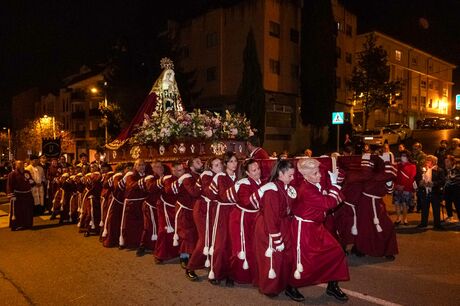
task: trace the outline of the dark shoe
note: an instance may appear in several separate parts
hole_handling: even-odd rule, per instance
[[[326,293],[327,295],[335,297],[338,300],[342,301],[346,301],[348,300],[348,296],[342,291],[338,285],[338,282],[332,281],[334,282],[329,282],[327,288]]]
[[[210,284],[215,285],[219,285],[220,283],[220,281],[215,279],[210,279],[208,280]]]
[[[156,257],[154,257],[154,260],[155,264],[156,264],[158,265],[163,264],[163,260],[160,259]]]
[[[299,292],[297,288],[290,286],[288,286],[285,291],[285,294],[293,300],[299,302],[301,302],[305,300],[305,297]]]
[[[400,225],[401,223],[400,219],[399,221],[395,221],[394,224],[396,226]]]
[[[84,234],[84,237],[89,237],[90,236],[90,232],[88,231],[87,230]]]
[[[365,255],[365,254],[361,252],[354,246],[353,247],[351,252],[354,254],[356,255],[354,256],[360,257],[364,257]]]
[[[226,281],[226,286],[229,287],[234,287],[234,280],[230,278],[227,278]]]
[[[137,249],[136,254],[136,256],[139,257],[143,256],[145,252],[145,248],[141,246]]]
[[[191,281],[198,281],[199,279],[195,272],[193,270],[189,270],[187,268],[185,273],[188,280],[189,279]]]
[[[180,258],[180,266],[184,269],[186,269],[189,259],[187,258]]]
[[[119,244],[118,249],[121,250],[125,249],[125,246],[121,245],[120,246]]]
[[[445,228],[444,227],[440,225],[437,225],[433,227],[433,230],[438,231],[444,231],[447,229]]]
[[[385,256],[386,259],[390,261],[394,261],[395,260],[395,256],[393,255],[389,255]]]
[[[56,218],[56,216],[53,212],[50,217],[50,220],[55,220]]]
[[[420,224],[416,226],[416,228],[425,229],[427,226],[428,225]]]

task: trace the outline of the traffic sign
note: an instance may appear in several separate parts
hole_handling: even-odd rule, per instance
[[[337,125],[345,124],[344,123],[344,112],[333,112],[332,115],[332,124]]]
[[[456,97],[456,110],[460,110],[460,94],[457,94]]]

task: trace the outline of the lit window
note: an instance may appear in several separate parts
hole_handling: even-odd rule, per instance
[[[280,62],[276,60],[270,59],[269,61],[270,71],[275,74],[280,74]]]
[[[269,32],[270,36],[277,37],[279,38],[280,36],[280,24],[272,21],[270,21],[269,24]]]
[[[397,50],[395,50],[395,60],[397,61],[401,61],[402,54],[401,51]]]

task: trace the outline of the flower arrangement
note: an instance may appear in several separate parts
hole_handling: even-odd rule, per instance
[[[241,140],[253,135],[250,125],[250,121],[242,114],[226,112],[224,116],[208,111],[203,112],[196,108],[193,112],[179,111],[174,113],[168,112],[161,113],[154,111],[151,116],[145,115],[143,122],[137,129],[130,141],[133,144],[144,144],[157,143],[166,144],[175,139],[182,139],[186,138],[199,139],[236,139]]]

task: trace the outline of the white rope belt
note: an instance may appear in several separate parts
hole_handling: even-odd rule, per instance
[[[163,206],[164,214],[167,226],[165,228],[168,234],[169,233],[173,233],[174,231],[174,229],[171,224],[168,213],[167,212],[167,206],[171,207],[175,207],[176,206],[172,204],[165,201],[162,195],[161,194],[160,198],[163,203]]]
[[[356,236],[358,234],[357,227],[357,218],[355,205],[348,202],[344,201],[345,204],[351,207],[351,208],[353,212],[353,225],[351,229],[351,231],[352,235]]]
[[[173,238],[173,246],[178,246],[179,244],[179,237],[177,232],[178,226],[178,217],[182,209],[184,209],[192,211],[194,209],[191,209],[182,204],[178,201],[175,202],[179,205],[179,207],[176,212],[175,217],[174,235]]]
[[[14,190],[14,193],[22,194],[26,194],[31,192],[31,190],[26,191]]]
[[[152,224],[152,232],[151,241],[156,241],[158,238],[156,227],[156,224],[154,212],[153,210],[157,208],[156,207],[148,202],[146,201],[143,202],[147,205],[148,205],[148,207],[150,212],[150,216]]]
[[[375,200],[377,199],[381,199],[382,197],[377,196],[373,195],[363,192],[363,196],[364,195],[371,198],[372,200],[373,216],[374,214],[373,222],[378,232],[382,232],[382,229],[379,223],[379,220],[377,214],[376,208],[376,204]]]
[[[115,198],[114,196],[113,196],[110,202],[107,212],[106,217],[104,223],[104,228],[102,236],[104,239],[107,236],[108,232],[107,228],[107,224],[108,218],[113,204],[116,200],[118,202]]]
[[[296,269],[294,273],[294,278],[296,279],[300,279],[302,275],[300,275],[303,271],[303,266],[301,262],[301,246],[300,248],[301,232],[302,225],[304,222],[309,223],[315,223],[315,221],[307,219],[303,219],[303,218],[296,216],[294,216],[297,221],[298,221],[297,234],[296,256]]]
[[[206,207],[205,236],[205,245],[203,249],[203,254],[206,256],[205,267],[210,267],[210,261],[209,257],[210,253],[209,254],[210,249],[210,245],[209,228],[209,223],[210,215],[209,217],[210,206],[211,200],[205,196],[201,196],[205,202],[207,207]]]
[[[105,209],[103,209],[106,198],[102,196],[100,198],[100,205],[101,215],[101,219],[99,224],[99,228],[100,227],[104,226],[103,216],[104,210]]]

